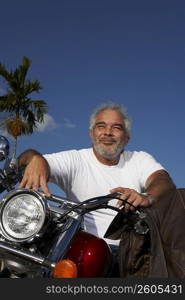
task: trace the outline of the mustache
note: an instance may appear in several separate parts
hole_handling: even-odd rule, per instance
[[[99,141],[104,142],[116,142],[116,140],[111,138],[102,138],[100,139],[99,140]]]

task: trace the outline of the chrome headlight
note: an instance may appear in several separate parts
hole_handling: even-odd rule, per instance
[[[0,215],[1,223],[1,229],[7,239],[17,241],[25,241],[30,239],[34,236],[40,232],[45,222],[47,212],[45,203],[42,198],[40,194],[31,190],[17,190],[9,193],[3,202]]]

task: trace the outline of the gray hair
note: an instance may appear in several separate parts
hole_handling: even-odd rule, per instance
[[[90,124],[89,129],[91,129],[94,127],[96,119],[99,113],[100,113],[106,110],[113,110],[118,112],[122,115],[125,126],[126,133],[129,137],[130,136],[131,128],[131,120],[127,113],[127,109],[122,105],[111,102],[106,102],[108,103],[104,103],[97,107],[91,115],[90,118]]]

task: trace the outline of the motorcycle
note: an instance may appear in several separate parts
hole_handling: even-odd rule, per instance
[[[0,272],[0,277],[17,278],[29,278],[44,277],[48,278],[91,277],[107,277],[110,271],[112,263],[111,249],[105,241],[83,230],[82,226],[84,214],[97,209],[108,207],[108,201],[114,198],[117,195],[110,195],[89,199],[79,204],[71,201],[69,199],[52,194],[50,198],[46,198],[42,192],[29,189],[16,188],[16,184],[22,179],[23,171],[18,166],[16,157],[9,158],[9,141],[4,136],[0,136],[0,161],[5,160],[3,169],[0,169],[0,193],[7,191],[7,192],[0,201],[0,259],[1,263]],[[113,207],[111,208],[115,210],[120,210]]]
[[[4,166],[0,171],[0,193],[6,191],[0,202],[0,277],[15,278],[50,278],[101,277],[109,277],[113,263],[111,249],[104,239],[97,237],[83,229],[83,218],[86,213],[97,209],[106,208],[112,209],[118,212],[117,217],[122,217],[122,213],[129,227],[133,227],[136,232],[142,233],[148,230],[145,225],[143,216],[143,212],[137,209],[132,213],[124,213],[123,209],[111,206],[108,204],[111,199],[119,199],[119,193],[92,198],[77,204],[69,199],[52,194],[49,199],[40,191],[35,191],[31,189],[16,188],[17,183],[21,181],[24,170],[18,167],[17,157],[9,158],[9,141],[4,136],[0,136],[0,161],[5,161]]]

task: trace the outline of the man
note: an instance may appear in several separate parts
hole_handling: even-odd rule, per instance
[[[153,201],[156,201],[175,188],[174,184],[166,170],[150,155],[145,152],[129,151],[125,151],[125,147],[129,141],[130,137],[130,121],[123,107],[112,103],[107,103],[99,107],[92,115],[90,119],[90,136],[92,141],[93,147],[88,149],[64,151],[59,153],[49,154],[43,156],[35,150],[29,150],[21,154],[19,158],[19,165],[26,167],[20,187],[32,188],[37,191],[40,186],[47,197],[50,195],[47,182],[52,181],[61,187],[64,191],[69,199],[79,202],[89,198],[108,194],[118,192],[120,193],[120,198],[128,201],[131,205],[126,204],[125,209],[132,209],[132,205],[146,207],[152,204]],[[84,225],[86,230],[102,238],[116,213],[115,211],[108,209],[102,209],[85,215]],[[109,205],[122,206],[122,201],[111,200]],[[119,241],[107,240],[110,245],[118,245]]]

